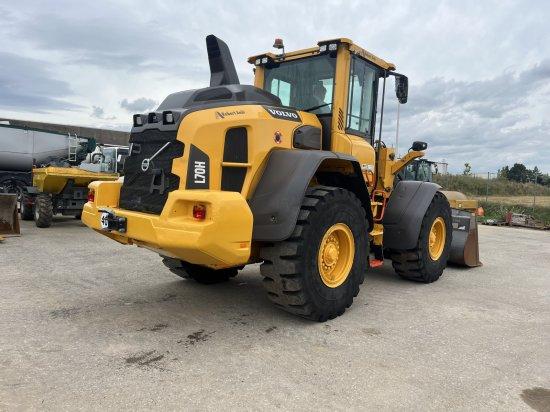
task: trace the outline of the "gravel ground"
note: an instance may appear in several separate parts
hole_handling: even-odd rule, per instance
[[[247,267],[237,278],[223,285],[205,286],[177,278],[163,267],[158,256],[146,250],[119,245],[70,219],[58,218],[50,229],[37,229],[32,223],[22,222],[22,237],[7,239],[0,247],[0,410],[45,409],[49,410],[242,409],[344,410],[349,409],[394,410],[550,410],[550,232],[480,226],[482,267],[474,269],[448,268],[441,280],[428,286],[400,280],[388,265],[370,272],[353,306],[343,316],[325,323],[310,323],[274,308],[263,294],[258,265]]]

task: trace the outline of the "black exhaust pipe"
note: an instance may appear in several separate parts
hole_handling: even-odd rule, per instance
[[[225,42],[213,35],[208,35],[206,38],[206,43],[211,75],[210,86],[220,86],[225,85],[240,84],[238,76],[228,47]]]

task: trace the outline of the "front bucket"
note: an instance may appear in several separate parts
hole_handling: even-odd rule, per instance
[[[479,247],[477,221],[473,213],[457,209],[452,209],[452,224],[453,228],[451,250],[449,261],[451,263],[463,266],[474,267],[482,265],[479,259]]]
[[[0,235],[4,237],[11,236],[20,236],[20,230],[17,207],[17,194],[0,194]]]

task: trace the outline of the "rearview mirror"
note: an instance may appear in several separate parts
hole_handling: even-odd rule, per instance
[[[427,144],[426,142],[418,141],[414,141],[411,148],[414,151],[423,151],[427,149]]]
[[[408,94],[408,79],[406,76],[402,75],[397,75],[399,76],[395,76],[395,88],[396,96],[399,102],[399,103],[404,104],[407,102]]]

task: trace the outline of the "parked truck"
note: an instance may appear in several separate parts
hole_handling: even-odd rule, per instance
[[[50,131],[46,131],[24,127],[0,124],[0,192],[9,193],[16,193],[20,197],[25,187],[32,185],[32,168],[48,165],[52,163],[78,164],[84,160],[88,154],[95,150],[96,145],[95,140],[80,138],[75,135],[65,134]]]

